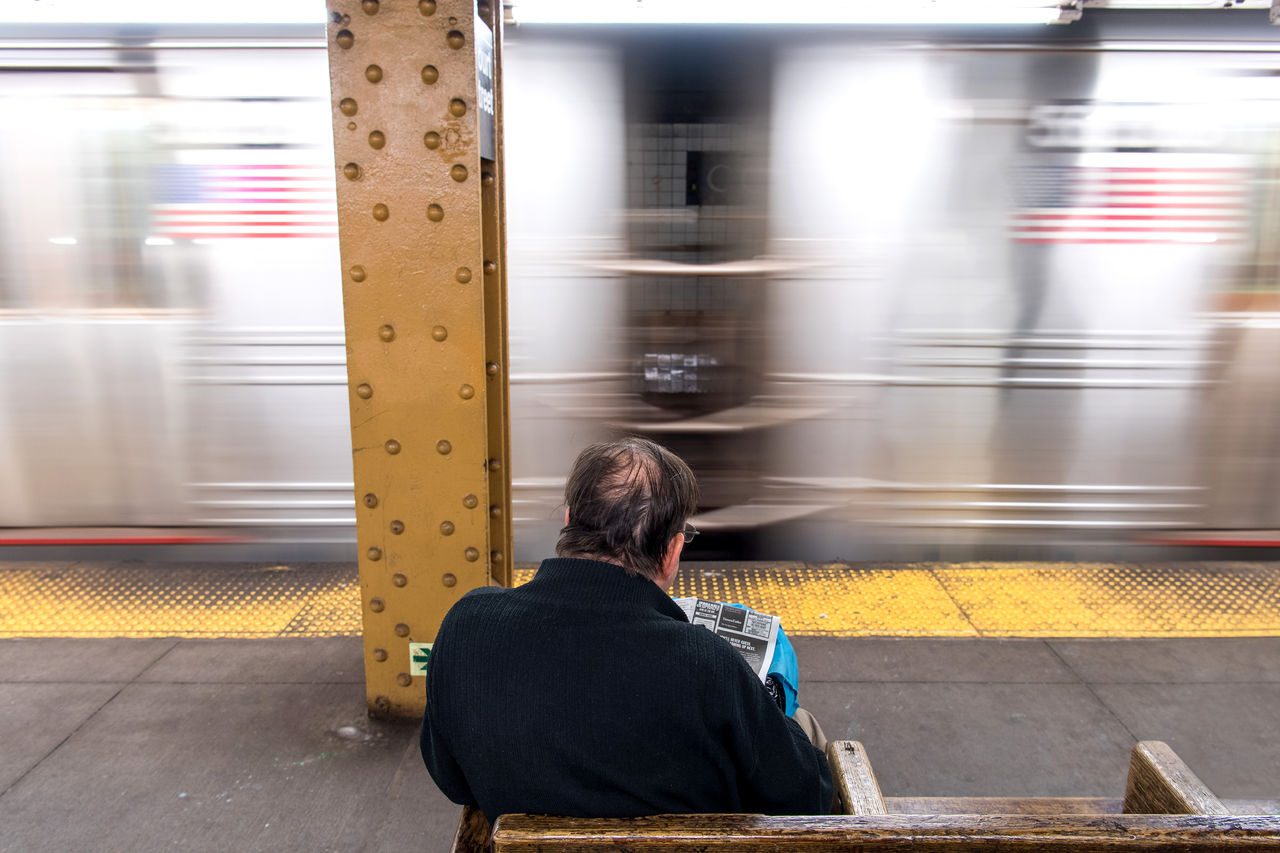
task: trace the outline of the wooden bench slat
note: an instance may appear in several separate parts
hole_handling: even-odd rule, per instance
[[[871,815],[888,813],[884,799],[864,747],[859,741],[831,741],[826,750],[836,792],[841,804],[842,813],[852,815]]]
[[[889,814],[952,814],[1060,815],[1081,814],[1096,815],[1122,813],[1122,798],[1014,797],[887,797],[883,799]]]
[[[1280,850],[1280,816],[1139,815],[941,815],[806,816],[778,817],[755,815],[675,815],[628,819],[578,819],[506,814],[499,819],[494,836],[496,853],[570,853],[608,849],[635,851],[667,851],[678,848],[735,850],[750,853],[788,849],[899,853],[905,847],[951,853],[1065,850],[1071,853],[1119,853],[1197,848],[1275,853]]]
[[[1280,815],[1280,800],[1272,799],[1222,799],[1223,804],[1232,815]]]
[[[1166,743],[1159,741],[1141,741],[1132,750],[1123,808],[1125,814],[1190,814],[1225,815],[1230,813],[1218,798],[1187,766]]]
[[[1123,813],[1123,799],[1117,798],[1013,797],[885,797],[884,801],[889,814],[1118,814]],[[1234,799],[1220,799],[1230,815],[1280,815],[1280,800]]]
[[[1124,853],[1244,849],[1280,853],[1280,801],[1219,801],[1164,742],[1141,741],[1133,750],[1125,798],[1000,797],[883,797],[863,744],[856,741],[833,741],[827,753],[844,816],[772,816],[733,814],[664,815],[629,819],[590,819],[529,815],[502,815],[493,834],[478,809],[464,809],[453,853],[516,853],[594,851],[740,850],[749,853],[788,849],[899,853],[903,849],[939,848],[936,853],[1040,853],[1052,849],[1071,853]]]
[[[464,806],[462,812],[450,853],[490,853],[493,849],[491,837],[491,826],[481,810],[474,806]]]

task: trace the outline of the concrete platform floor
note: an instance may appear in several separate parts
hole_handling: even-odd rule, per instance
[[[459,810],[436,792],[417,754],[416,725],[372,722],[365,715],[359,637],[247,639],[0,639],[0,851],[447,851]],[[1280,799],[1280,638],[1107,640],[918,639],[797,637],[802,702],[818,715],[830,737],[864,741],[886,796],[974,795],[1121,796],[1130,748],[1137,739],[1165,739],[1219,796],[1244,799]]]

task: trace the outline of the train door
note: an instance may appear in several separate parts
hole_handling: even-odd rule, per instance
[[[745,508],[759,494],[765,434],[776,413],[761,405],[767,332],[764,306],[768,265],[763,259],[769,214],[768,182],[770,41],[758,35],[723,33],[628,39],[623,53],[626,70],[627,156],[626,261],[620,267],[626,278],[626,335],[634,398],[613,420],[616,430],[650,435],[686,459],[699,478],[702,500],[699,524],[709,535],[699,542],[698,558],[739,557],[752,553],[756,521]]]
[[[9,115],[23,116],[0,131],[0,156],[12,164],[0,224],[0,463],[6,487],[0,494],[0,526],[94,526],[175,524],[184,521],[182,486],[185,475],[185,397],[175,361],[190,315],[168,301],[158,264],[147,241],[153,139],[150,126],[155,68],[150,53],[122,45],[117,49],[75,50],[68,46],[4,48],[6,64],[21,71],[0,79],[0,97]]]

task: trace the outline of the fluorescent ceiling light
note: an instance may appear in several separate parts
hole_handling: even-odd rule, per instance
[[[67,236],[49,238],[48,242],[55,245],[72,246],[77,245],[78,241],[75,237]]]
[[[199,0],[5,0],[0,6],[0,23],[144,24],[223,24],[230,23],[263,24],[324,23],[327,18],[324,0],[220,0],[213,2]]]
[[[602,0],[516,0],[512,12],[517,24],[757,24],[774,26],[784,24],[890,24],[906,25],[949,24],[1044,24],[1057,22],[1063,14],[1058,3],[1032,0],[806,0],[788,5],[782,14],[775,0]]]
[[[1175,10],[1198,9],[1269,9],[1272,5],[1272,0],[1234,0],[1230,4],[1224,0],[1083,0],[1086,8],[1114,9]]]

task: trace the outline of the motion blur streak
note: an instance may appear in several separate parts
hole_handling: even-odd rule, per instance
[[[653,435],[688,458],[701,478],[704,501],[690,558],[876,559],[1031,557],[1120,559],[1161,554],[1151,543],[1280,543],[1280,92],[1280,40],[1263,13],[1090,13],[1071,27],[1009,29],[519,28],[508,33],[505,63],[516,558],[539,559],[555,541],[564,471],[585,442],[624,431]],[[261,541],[275,558],[355,553],[335,222],[329,98],[321,28],[27,26],[0,40],[0,104],[14,117],[0,132],[0,155],[9,166],[0,219],[0,522],[8,528],[179,526]]]

